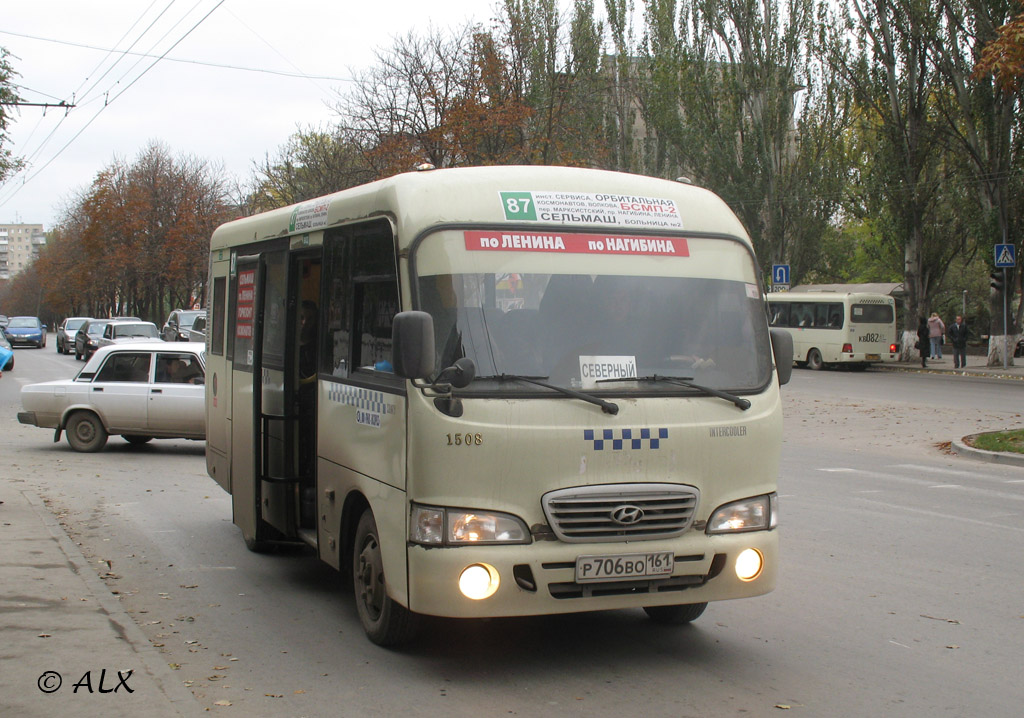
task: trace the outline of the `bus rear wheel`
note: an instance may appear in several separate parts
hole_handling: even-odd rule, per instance
[[[377,645],[392,646],[407,642],[415,636],[418,628],[418,616],[392,599],[387,594],[382,555],[378,531],[371,509],[366,509],[358,522],[353,545],[353,583],[356,606],[363,627],[369,639]]]
[[[702,615],[707,606],[707,602],[700,603],[668,606],[658,606],[644,607],[644,611],[653,622],[666,625],[680,625],[690,623]]]
[[[807,359],[807,367],[813,370],[820,370],[825,366],[820,352],[817,348],[813,348],[808,352]]]

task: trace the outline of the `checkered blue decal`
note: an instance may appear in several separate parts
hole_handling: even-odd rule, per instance
[[[338,383],[329,383],[328,397],[331,401],[355,407],[360,410],[383,415],[394,413],[394,405],[385,403],[385,393]]]
[[[596,430],[590,429],[584,430],[584,440],[593,443],[593,448],[598,451],[605,450],[606,443],[610,442],[612,451],[617,451],[627,447],[636,450],[643,448],[646,442],[649,449],[659,449],[661,440],[668,438],[668,428],[653,429],[645,428],[643,429],[624,429],[616,430],[610,429]]]

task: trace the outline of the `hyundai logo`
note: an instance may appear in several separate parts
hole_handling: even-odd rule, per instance
[[[610,517],[615,523],[626,526],[635,524],[639,522],[643,519],[644,513],[643,509],[634,505],[619,505],[610,512]]]

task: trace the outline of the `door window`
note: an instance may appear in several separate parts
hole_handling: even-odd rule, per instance
[[[371,371],[390,372],[391,346],[391,327],[399,306],[396,257],[390,224],[384,220],[343,229],[326,235],[325,246],[326,306],[322,318],[321,372],[338,377],[348,377],[354,367]]]
[[[119,352],[109,355],[103,366],[97,374],[94,382],[147,382],[149,378],[149,372],[151,356],[148,352],[140,353]]]

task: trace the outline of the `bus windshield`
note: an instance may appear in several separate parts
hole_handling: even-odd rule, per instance
[[[742,391],[761,388],[771,375],[770,350],[763,308],[756,286],[745,282],[700,277],[563,274],[506,272],[427,275],[420,277],[421,308],[434,317],[437,367],[442,369],[464,355],[476,363],[478,378],[470,390],[490,390],[503,374],[541,378],[571,388],[652,392],[651,384],[599,383],[603,379],[658,375],[686,377],[712,387]],[[679,392],[680,387],[661,383],[652,391]],[[536,391],[535,387],[505,385],[500,390]]]

